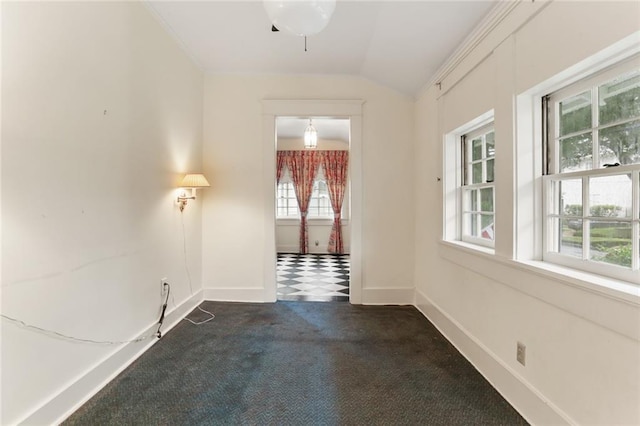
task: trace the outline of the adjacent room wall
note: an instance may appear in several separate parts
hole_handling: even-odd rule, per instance
[[[175,201],[176,185],[183,173],[201,170],[203,75],[140,2],[131,2],[4,2],[2,6],[2,313],[36,326],[85,339],[116,341],[132,339],[149,332],[160,315],[162,277],[172,284],[169,312],[186,301],[201,298],[201,206],[208,193],[202,190],[181,216]],[[22,328],[2,319],[2,424],[12,424],[27,419],[28,424],[52,424],[89,395],[154,339],[118,351],[123,345],[100,345],[72,342]]]
[[[634,36],[638,46],[640,6],[637,2],[521,2],[513,12],[472,50],[469,54],[441,83],[426,89],[415,104],[416,212],[416,304],[532,424],[640,424],[640,305],[637,297],[598,291],[597,287],[582,286],[553,274],[546,274],[513,261],[514,238],[519,234],[518,247],[532,246],[523,237],[535,224],[518,222],[515,192],[526,190],[515,177],[528,171],[518,169],[520,149],[530,142],[515,125],[517,96],[623,39]],[[495,109],[496,143],[496,196],[496,255],[487,255],[442,242],[442,146],[445,134],[491,109]],[[516,344],[519,340],[527,346],[526,367],[516,362]],[[531,208],[535,204],[530,200],[519,209]]]
[[[401,297],[407,304],[413,300],[413,177],[412,159],[413,100],[361,78],[330,76],[233,76],[215,75],[206,77],[204,116],[204,169],[212,182],[210,195],[204,203],[203,218],[203,279],[205,290],[212,298],[227,299],[232,295],[241,295],[244,300],[263,300],[265,236],[265,215],[263,157],[275,148],[262,146],[262,99],[360,99],[364,100],[362,153],[363,169],[363,216],[362,221],[363,303],[380,302],[380,296]]]

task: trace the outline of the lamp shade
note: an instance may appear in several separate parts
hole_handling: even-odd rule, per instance
[[[207,187],[211,186],[203,174],[187,174],[181,182],[180,187],[187,188],[191,188]]]
[[[263,4],[269,18],[274,26],[279,30],[297,36],[310,36],[318,33],[324,29],[328,23],[335,9],[336,4],[336,0],[264,0]]]

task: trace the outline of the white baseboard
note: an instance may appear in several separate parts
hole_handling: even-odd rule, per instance
[[[287,245],[277,246],[276,248],[276,252],[279,253],[298,253],[299,251],[299,247],[296,243],[296,245]]]
[[[569,416],[548,400],[536,389],[519,375],[458,323],[422,293],[416,289],[415,294],[415,305],[422,313],[491,384],[530,424],[551,425],[577,424]]]
[[[299,252],[299,245],[293,246],[278,246],[276,249],[277,253],[294,253],[294,254]],[[309,254],[326,254],[328,253],[326,245],[324,246],[316,246],[310,243],[309,248]],[[344,246],[343,249],[344,254],[350,254],[350,246]]]
[[[205,288],[203,291],[204,300],[212,301],[233,302],[242,302],[249,303],[254,302],[261,303],[268,302],[265,288]]]
[[[414,305],[414,288],[401,288],[397,289],[377,288],[370,289],[362,288],[362,304],[369,305]]]
[[[24,418],[19,424],[32,425],[59,424],[74,412],[154,344],[159,340],[154,339],[127,344],[90,369],[81,377]],[[166,314],[162,329],[163,335],[177,324],[202,301],[202,292],[198,292],[171,311]],[[158,324],[153,324],[139,334],[137,338],[149,335],[155,332]]]

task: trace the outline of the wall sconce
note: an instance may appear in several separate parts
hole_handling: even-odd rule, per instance
[[[187,204],[187,200],[192,199],[196,200],[196,189],[199,188],[207,187],[211,186],[203,174],[187,174],[181,182],[180,187],[186,189],[191,189],[191,194],[189,197],[184,189],[179,196],[177,197],[177,201],[179,204],[180,211],[182,212]]]

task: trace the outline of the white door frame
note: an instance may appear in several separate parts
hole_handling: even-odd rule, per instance
[[[262,129],[263,141],[262,145],[264,162],[263,167],[263,192],[265,197],[264,240],[264,301],[269,302],[277,301],[276,266],[277,255],[275,234],[276,150],[276,120],[278,116],[296,117],[350,118],[350,178],[351,182],[350,251],[350,304],[362,304],[362,135],[362,100],[262,100],[263,125]]]

